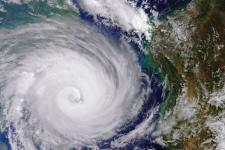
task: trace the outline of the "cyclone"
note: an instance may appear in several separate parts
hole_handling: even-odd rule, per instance
[[[122,39],[116,40],[108,37],[96,28],[75,17],[71,18],[63,17],[57,17],[47,18],[42,21],[17,27],[14,30],[6,29],[0,31],[0,75],[1,121],[1,128],[8,131],[7,132],[12,149],[40,149],[81,148],[85,146],[91,148],[96,148],[104,141],[109,141],[110,146],[115,148],[122,144],[126,143],[134,137],[139,135],[143,136],[143,129],[148,135],[154,127],[151,126],[157,107],[142,112],[143,106],[149,101],[155,104],[154,99],[149,99],[150,94],[152,93],[151,80],[147,74],[143,72],[138,62],[138,58],[133,48]],[[143,112],[143,119],[138,121],[138,115]],[[139,125],[129,126],[132,122]]]

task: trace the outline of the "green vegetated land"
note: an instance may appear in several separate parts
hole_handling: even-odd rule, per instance
[[[162,74],[166,87],[167,93],[167,97],[160,109],[162,119],[166,111],[172,110],[176,103],[177,98],[181,93],[182,88],[187,88],[187,99],[190,101],[196,101],[198,105],[198,108],[195,120],[191,122],[188,120],[179,120],[177,124],[174,128],[171,134],[165,135],[164,139],[168,141],[168,145],[170,149],[203,149],[209,147],[214,147],[216,146],[213,133],[205,126],[205,122],[208,116],[215,116],[223,110],[223,108],[213,106],[208,103],[209,98],[208,94],[216,91],[220,89],[224,86],[225,72],[225,11],[225,1],[219,0],[195,0],[186,8],[180,8],[170,13],[165,18],[165,15],[161,18],[162,24],[155,29],[153,34],[153,38],[149,49],[153,55],[149,60],[150,65],[154,61],[158,69]],[[176,40],[177,36],[173,32],[176,30],[173,25],[174,21],[176,25],[179,24],[181,29],[188,33],[187,39]],[[179,140],[173,140],[172,135],[173,131],[182,129],[186,130]],[[191,131],[195,128],[195,132]],[[204,142],[207,140],[212,142]]]

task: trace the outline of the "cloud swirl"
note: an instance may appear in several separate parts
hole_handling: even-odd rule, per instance
[[[0,37],[0,98],[0,102],[2,109],[1,119],[4,125],[9,131],[10,142],[13,148],[18,149],[35,149],[37,145],[43,149],[57,148],[62,147],[67,148],[87,146],[94,148],[98,142],[111,138],[119,133],[120,128],[137,116],[146,98],[151,92],[149,77],[142,72],[136,55],[130,46],[121,40],[116,42],[108,38],[101,32],[76,18],[71,19],[59,17],[54,17],[38,23],[29,24],[12,29],[1,30]],[[149,122],[142,125],[140,130],[146,130],[145,126],[149,127],[150,117],[146,119]],[[120,143],[127,138],[123,136],[119,141]],[[130,135],[138,135],[138,130]]]

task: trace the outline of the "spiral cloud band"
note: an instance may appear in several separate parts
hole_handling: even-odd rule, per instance
[[[150,82],[148,76],[144,74],[138,64],[137,56],[129,45],[122,41],[114,43],[113,39],[109,39],[96,29],[75,18],[73,20],[59,17],[55,17],[41,22],[22,26],[12,29],[1,30],[0,37],[1,48],[0,55],[0,93],[2,112],[1,119],[4,123],[3,128],[7,128],[9,131],[10,142],[14,149],[35,149],[37,145],[43,149],[48,149],[56,147],[70,148],[86,146],[95,147],[98,142],[114,137],[125,124],[133,119],[138,114],[145,99],[151,92],[151,87],[142,85]]]

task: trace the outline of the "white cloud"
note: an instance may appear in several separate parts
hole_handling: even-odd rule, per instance
[[[138,9],[133,7],[128,3],[124,0],[83,0],[78,2],[81,8],[82,9],[86,11],[90,14],[96,17],[97,15],[104,17],[111,20],[114,25],[116,25],[129,32],[129,31],[134,30],[139,34],[144,33],[147,38],[150,38],[150,33],[149,31],[151,27],[148,23],[148,17],[145,13],[141,8]]]
[[[218,116],[214,118],[211,117],[211,119],[210,117],[206,123],[216,136],[215,141],[216,139],[217,145],[216,150],[224,150],[225,148],[225,112],[222,113]]]
[[[156,134],[162,134],[160,135],[168,134],[172,133],[173,130],[173,139],[175,140],[180,138],[180,135],[184,134],[182,133],[185,129],[180,126],[181,128],[177,133],[175,129],[174,131],[174,127],[177,125],[178,121],[181,121],[194,119],[195,116],[197,111],[197,103],[195,99],[189,100],[187,94],[187,89],[185,88],[182,89],[182,94],[177,98],[176,103],[176,104],[173,110],[169,111],[167,111],[165,115],[159,122],[159,127],[157,132],[156,130]]]
[[[210,97],[209,103],[214,106],[219,107],[224,107],[225,105],[225,88],[224,88],[220,90],[211,94]]]
[[[7,0],[6,2],[12,3],[21,4],[21,0]]]

